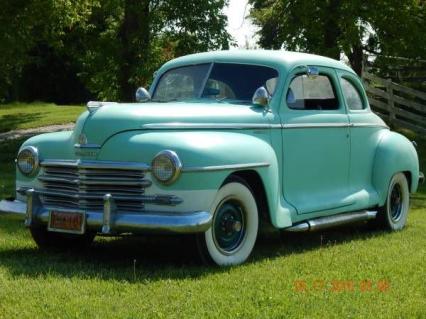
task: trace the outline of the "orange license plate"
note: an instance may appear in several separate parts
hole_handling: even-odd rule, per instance
[[[68,233],[83,234],[85,231],[85,214],[80,212],[68,212],[50,211],[49,218],[48,230],[51,231]]]

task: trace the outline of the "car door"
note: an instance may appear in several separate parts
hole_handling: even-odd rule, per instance
[[[345,106],[338,86],[336,70],[324,67],[309,67],[313,74],[308,76],[306,67],[297,69],[289,75],[284,92],[283,104],[281,109],[283,149],[283,194],[286,200],[296,208],[299,214],[313,213],[338,209],[351,205],[352,201],[349,197],[348,178],[350,155],[349,122]]]
[[[380,138],[381,131],[386,127],[382,121],[370,110],[367,97],[360,81],[358,77],[348,71],[338,70],[338,75],[343,97],[347,108],[350,126],[350,139],[351,155],[349,173],[349,179],[350,191],[353,197],[356,201],[356,207],[353,209],[360,209],[373,206],[377,201],[377,195],[372,184],[373,166],[377,144]]]

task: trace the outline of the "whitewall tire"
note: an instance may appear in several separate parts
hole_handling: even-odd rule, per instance
[[[239,265],[245,262],[250,255],[254,247],[258,233],[259,221],[258,207],[254,196],[250,188],[242,179],[238,178],[232,177],[219,189],[210,211],[213,215],[212,227],[205,233],[197,235],[197,244],[201,257],[205,262],[223,266]]]

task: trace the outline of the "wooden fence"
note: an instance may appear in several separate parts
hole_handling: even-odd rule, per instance
[[[363,77],[365,88],[367,92],[370,104],[373,110],[386,121],[389,125],[409,129],[426,137],[426,93],[409,88],[395,83],[390,80],[384,79],[367,72],[363,72]]]

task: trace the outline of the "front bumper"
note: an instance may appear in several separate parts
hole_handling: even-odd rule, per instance
[[[157,232],[164,233],[179,233],[184,234],[205,232],[210,228],[212,221],[212,217],[210,213],[205,211],[178,213],[149,211],[138,213],[115,212],[113,198],[109,195],[105,195],[104,200],[104,207],[103,211],[86,211],[86,230],[95,231],[99,233],[106,234],[135,233]],[[10,201],[4,200],[0,201],[0,213],[5,214],[22,216],[25,220],[25,225],[29,227],[42,224],[47,226],[49,219],[49,209],[41,205],[36,191],[31,189],[27,191],[27,203],[18,200]],[[69,210],[58,208],[53,208],[50,210],[70,212]]]
[[[419,175],[419,185],[423,184],[425,180],[425,177],[423,172],[420,172]]]

